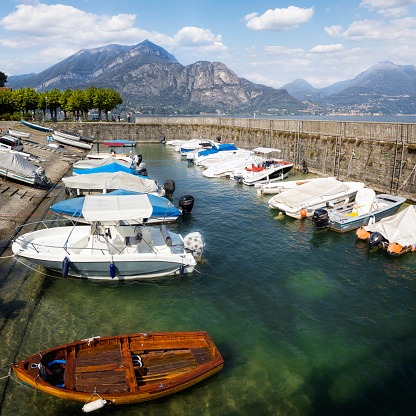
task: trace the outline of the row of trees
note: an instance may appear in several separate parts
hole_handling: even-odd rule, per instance
[[[40,93],[36,92],[33,88],[21,88],[14,90],[0,90],[0,114],[30,113],[34,114],[38,110],[42,111],[44,118],[48,108],[52,117],[56,118],[58,109],[64,112],[65,119],[68,113],[72,113],[75,118],[80,117],[85,118],[89,111],[97,108],[100,121],[104,111],[106,121],[108,121],[108,113],[123,101],[119,93],[110,88],[104,88],[91,86],[84,90],[80,89],[61,91],[57,89]]]

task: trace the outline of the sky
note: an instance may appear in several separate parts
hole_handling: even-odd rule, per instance
[[[75,0],[55,2],[43,0],[0,0],[0,71],[9,76],[41,72],[82,49],[88,49],[112,44],[135,45],[147,39],[167,50],[184,66],[200,61],[222,62],[237,75],[253,82],[279,88],[299,78],[306,80],[316,88],[323,88],[336,82],[351,79],[379,62],[390,61],[398,65],[416,65],[416,0],[280,0],[276,1],[262,0],[146,0]]]

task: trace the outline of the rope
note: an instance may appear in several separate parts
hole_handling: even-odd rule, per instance
[[[18,257],[15,257],[16,261],[20,263],[31,270],[48,277],[57,278],[57,276],[55,276],[48,274],[44,272],[42,272],[26,264],[20,260],[19,259]]]
[[[398,188],[396,194],[398,194],[399,190],[404,186],[405,186],[407,182],[414,173],[415,173],[416,169],[416,163],[408,177],[403,181],[402,185]]]
[[[27,217],[27,215],[15,214],[0,214],[0,217]],[[41,214],[33,214],[30,216],[41,216],[45,215],[56,214],[55,212],[47,212],[49,213]]]

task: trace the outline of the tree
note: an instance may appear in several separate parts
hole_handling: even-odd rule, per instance
[[[14,108],[12,96],[12,91],[8,90],[3,90],[1,91],[0,92],[0,114],[12,113],[14,112]]]
[[[48,97],[47,102],[49,108],[51,112],[51,116],[56,118],[57,116],[57,110],[61,105],[61,100],[62,92],[57,89],[54,89],[49,92],[46,93],[47,97]]]
[[[70,89],[66,89],[65,91],[61,93],[60,102],[60,107],[64,113],[64,118],[68,117],[67,116],[67,111],[69,111],[71,110],[68,110],[67,105],[69,99],[72,94],[72,90]]]
[[[7,78],[8,78],[6,74],[2,72],[0,72],[0,87],[4,87],[5,83],[7,82]]]
[[[76,120],[76,117],[79,116],[80,111],[82,111],[85,107],[85,102],[84,91],[80,89],[75,89],[77,90],[73,90],[71,96],[68,98],[66,106],[67,111],[69,111],[73,112],[74,116],[74,120]]]
[[[93,108],[97,108],[98,110],[98,115],[100,121],[102,116],[102,111],[104,107],[106,99],[106,90],[101,87],[96,89],[94,94],[93,101]],[[106,121],[108,121],[107,116],[106,117]]]
[[[103,109],[105,112],[105,120],[108,121],[108,112],[110,111],[118,105],[122,103],[123,101],[119,93],[113,90],[114,89],[107,88],[109,89],[105,89],[106,95],[106,97],[103,104]]]

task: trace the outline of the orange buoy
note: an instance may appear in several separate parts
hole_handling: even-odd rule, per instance
[[[404,246],[404,247],[397,243],[393,242],[388,245],[387,252],[390,255],[394,256],[398,256],[407,252],[410,251],[412,247],[410,246]]]
[[[307,215],[307,211],[306,209],[302,209],[300,212],[301,217],[306,217]]]
[[[365,230],[364,227],[360,227],[356,232],[357,239],[358,238],[364,240],[368,239],[371,233]]]

